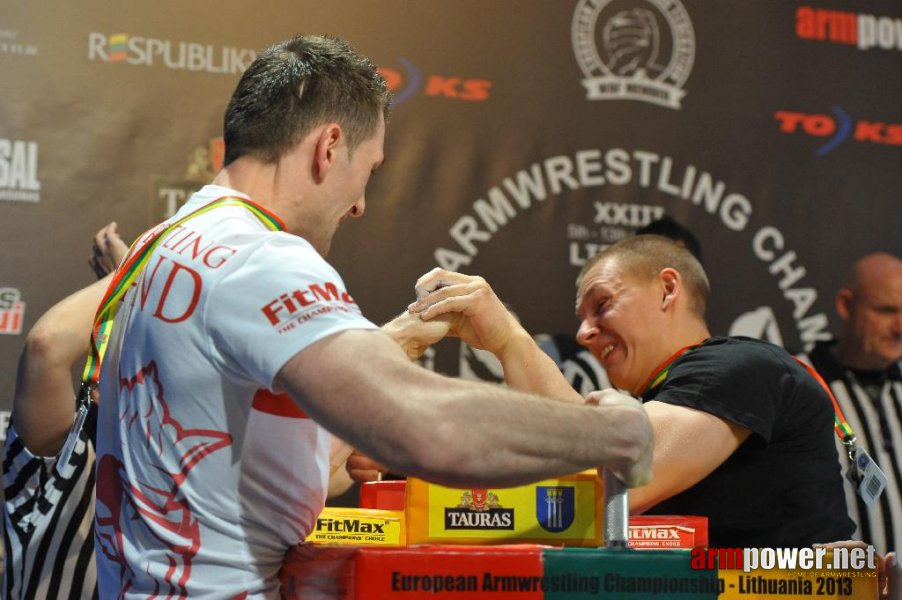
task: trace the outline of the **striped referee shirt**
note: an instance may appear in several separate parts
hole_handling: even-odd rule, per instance
[[[10,600],[54,599],[82,599],[97,598],[93,527],[95,510],[94,477],[95,456],[93,442],[89,440],[88,427],[83,429],[68,463],[57,472],[55,457],[35,457],[24,447],[12,423],[7,432],[3,465],[4,493],[4,546],[3,598]]]
[[[846,498],[851,517],[858,527],[854,537],[875,546],[878,552],[899,551],[902,538],[902,430],[902,363],[896,363],[887,370],[880,384],[878,398],[872,398],[867,392],[862,379],[840,365],[829,348],[834,342],[819,342],[808,355],[800,355],[800,358],[812,364],[830,386],[857,439],[859,447],[864,448],[886,475],[887,479],[886,489],[872,506],[868,506],[857,494],[852,483],[845,479]],[[837,436],[837,446],[845,472],[848,467],[848,456]]]

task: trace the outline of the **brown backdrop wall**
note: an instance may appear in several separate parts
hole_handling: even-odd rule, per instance
[[[710,316],[714,332],[755,334],[797,350],[837,330],[831,299],[844,271],[858,256],[874,250],[902,251],[902,104],[902,9],[898,2],[705,2],[701,0],[351,1],[336,3],[269,0],[246,4],[160,2],[118,6],[87,0],[71,7],[3,1],[0,52],[0,237],[0,435],[4,434],[21,345],[30,326],[53,303],[93,279],[86,262],[93,232],[112,219],[129,240],[164,217],[213,174],[221,157],[221,114],[240,74],[259,49],[295,33],[331,33],[348,39],[380,65],[398,96],[387,140],[387,161],[369,186],[366,217],[343,226],[330,257],[370,319],[385,321],[411,300],[415,278],[437,265],[483,275],[562,361],[576,384],[590,386],[603,376],[588,356],[572,347],[574,278],[585,257],[663,214],[672,215],[700,237],[714,292]],[[446,373],[493,378],[493,362],[447,341],[423,361]]]

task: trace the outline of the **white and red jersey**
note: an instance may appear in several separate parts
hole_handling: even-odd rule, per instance
[[[362,316],[337,272],[303,238],[267,228],[251,211],[239,206],[221,206],[187,221],[168,232],[121,303],[102,368],[97,447],[96,545],[101,597],[156,597],[277,598],[277,573],[287,548],[306,538],[324,504],[329,473],[330,435],[305,415],[291,399],[273,388],[275,375],[290,358],[309,345],[341,330],[377,327]],[[223,187],[207,186],[194,195],[172,220],[223,196],[246,197]]]

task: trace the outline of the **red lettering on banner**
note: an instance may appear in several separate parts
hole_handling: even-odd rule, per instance
[[[386,68],[380,68],[379,71],[386,83],[387,88],[391,91],[395,91],[401,86],[402,80],[401,74],[397,70]]]
[[[874,123],[862,120],[857,123],[854,136],[857,141],[868,141],[878,143],[883,142],[883,130],[885,123],[875,122]]]
[[[857,17],[855,13],[821,9],[813,9],[807,6],[797,8],[796,15],[796,34],[798,38],[849,44],[854,46],[857,42]]]
[[[776,111],[774,117],[780,121],[780,131],[786,133],[793,133],[805,117],[804,113],[800,113],[785,111]]]
[[[15,302],[10,309],[0,309],[0,333],[7,334],[20,334],[22,330],[22,324],[25,306],[25,302]]]
[[[719,548],[695,547],[690,552],[691,559],[690,564],[691,569],[696,570],[727,569],[743,569],[744,557],[743,548]]]
[[[476,101],[485,101],[489,96],[488,91],[491,86],[491,82],[486,80],[476,80],[478,79],[465,80],[459,77],[445,77],[437,75],[433,75],[429,79],[426,86],[425,93],[430,96],[441,96],[463,100]]]
[[[892,145],[902,145],[902,124],[893,124],[887,126],[886,133],[884,140],[884,143]]]
[[[461,100],[477,101],[483,101],[488,99],[492,81],[473,79],[471,80],[466,80],[463,85],[463,90],[460,96],[459,96]]]
[[[777,111],[773,114],[779,122],[779,128],[781,132],[789,134],[796,133],[801,126],[802,132],[810,136],[823,137],[835,134],[837,130],[837,121],[828,115],[820,114],[809,114],[786,111]],[[873,122],[865,120],[854,121],[854,132],[851,137],[858,142],[867,142],[891,145],[902,145],[902,124],[888,124],[884,122]],[[843,139],[847,136],[845,126],[853,123],[849,119],[844,126]]]
[[[827,136],[833,134],[836,129],[835,121],[830,116],[817,114],[806,116],[802,123],[804,131],[809,134],[815,136]]]

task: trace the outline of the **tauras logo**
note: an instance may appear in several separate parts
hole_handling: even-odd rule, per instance
[[[37,177],[38,165],[38,144],[32,141],[14,140],[0,138],[0,200],[24,202],[39,202],[40,198],[41,183]]]
[[[694,31],[687,12],[679,0],[641,0],[628,2],[613,0],[579,0],[573,16],[571,31],[574,54],[585,77],[582,81],[589,100],[639,100],[677,109],[685,93],[682,89],[692,69],[695,50]]]
[[[475,511],[468,509],[457,509],[445,508],[445,529],[450,530],[470,529],[483,530],[494,530],[499,529],[514,530],[514,510],[497,508],[484,511]]]
[[[445,530],[471,529],[482,530],[495,530],[499,529],[514,530],[514,510],[502,508],[497,494],[484,488],[474,488],[463,493],[459,504],[456,508],[445,508]]]
[[[93,61],[98,60],[106,62],[124,62],[131,65],[153,66],[159,64],[174,70],[199,71],[216,74],[234,75],[243,73],[256,57],[256,51],[248,48],[224,47],[217,48],[212,45],[181,41],[176,42],[121,33],[108,36],[102,33],[92,32],[89,36],[88,58]]]

